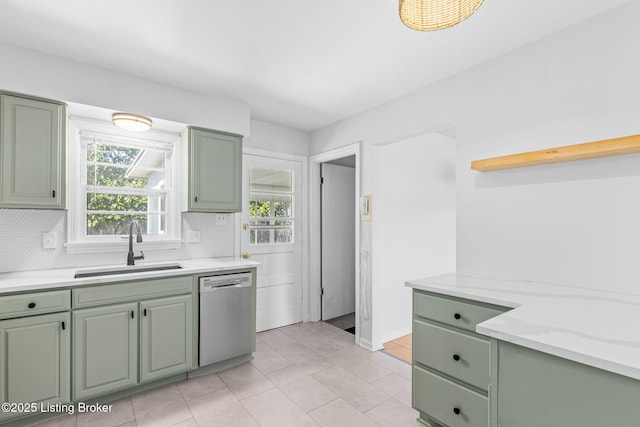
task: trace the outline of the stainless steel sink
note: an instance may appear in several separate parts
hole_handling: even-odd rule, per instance
[[[74,278],[81,278],[101,276],[137,273],[146,272],[181,269],[184,268],[179,264],[173,263],[171,264],[141,265],[136,266],[116,267],[100,269],[94,269],[80,270],[76,271]]]

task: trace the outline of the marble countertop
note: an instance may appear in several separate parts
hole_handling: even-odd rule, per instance
[[[452,273],[410,281],[405,284],[411,288],[513,308],[509,311],[477,325],[476,331],[480,334],[630,377],[640,380],[640,296],[545,283],[493,278]]]
[[[150,267],[169,264],[179,264],[183,268],[172,270],[165,270],[142,272],[134,272],[121,274],[87,277],[75,279],[74,275],[79,271],[87,271],[107,269],[127,269],[125,265],[110,265],[88,268],[74,268],[32,271],[0,274],[0,294],[53,288],[72,287],[103,283],[110,283],[148,278],[186,275],[209,272],[213,272],[258,266],[258,262],[240,258],[230,257],[228,258],[209,258],[180,260],[173,262],[152,263],[138,262],[135,267]]]

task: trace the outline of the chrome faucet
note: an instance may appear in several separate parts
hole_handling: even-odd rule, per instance
[[[142,236],[141,234],[140,227],[137,221],[132,221],[130,225],[129,234],[129,247],[127,261],[127,265],[131,265],[131,266],[135,265],[135,260],[144,259],[144,253],[140,250],[140,256],[134,256],[133,247],[133,227],[135,223],[136,229],[136,242],[139,243],[143,242]]]

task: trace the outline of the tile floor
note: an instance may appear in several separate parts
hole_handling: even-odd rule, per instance
[[[75,415],[58,418],[39,425],[48,427],[85,426],[150,426],[213,427],[220,426],[251,427],[295,427],[316,426],[339,427],[379,426],[400,427],[422,426],[416,420],[418,413],[411,408],[411,369],[410,365],[382,352],[370,352],[355,345],[354,336],[325,322],[298,324],[260,333],[257,337],[257,350],[252,361],[218,373],[170,385],[113,402],[113,412],[101,415]]]

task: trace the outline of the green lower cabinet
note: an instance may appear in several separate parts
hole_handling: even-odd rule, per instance
[[[70,314],[66,312],[0,321],[0,398],[2,402],[19,403],[36,403],[39,411],[41,404],[65,403],[70,401]],[[0,415],[0,422],[18,415],[26,415],[25,412],[10,413],[2,411]]]
[[[158,379],[173,374],[188,371],[192,366],[193,330],[192,305],[192,295],[185,295],[141,302],[140,306],[141,320],[140,354],[141,360],[141,369],[140,376],[141,382]]]
[[[489,427],[489,409],[487,397],[417,366],[413,366],[413,406],[424,414],[427,419],[434,419],[443,424],[452,427]]]
[[[106,394],[190,370],[193,365],[193,311],[192,294],[138,301],[122,304],[77,310],[73,312],[74,326],[74,401]]]
[[[498,427],[530,427],[551,426],[574,427],[601,426],[634,427],[640,426],[640,381],[558,357],[501,341],[498,341],[498,378],[497,387]]]
[[[137,385],[138,353],[138,306],[136,302],[119,305],[78,310],[73,313],[74,358],[74,390],[73,395],[75,400],[80,400]]]

